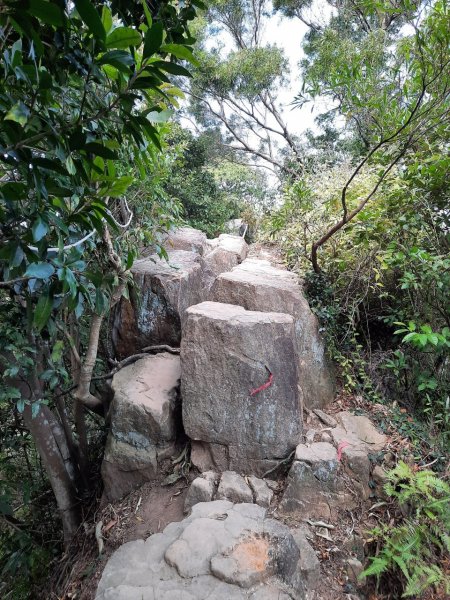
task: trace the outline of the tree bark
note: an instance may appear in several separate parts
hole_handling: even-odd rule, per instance
[[[65,438],[63,430],[51,411],[47,406],[41,404],[37,414],[33,419],[32,412],[32,405],[28,404],[25,408],[23,414],[24,421],[33,438],[40,456],[45,466],[56,500],[62,521],[65,545],[68,545],[74,536],[80,524],[80,514],[74,478],[74,474],[69,450]]]

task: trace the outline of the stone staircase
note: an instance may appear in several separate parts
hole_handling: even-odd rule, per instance
[[[192,463],[202,474],[193,481],[185,499],[185,510],[191,514],[180,523],[172,523],[160,534],[123,546],[112,557],[105,568],[97,593],[97,600],[155,600],[312,599],[320,579],[320,564],[302,529],[284,526],[279,520],[335,519],[343,506],[350,508],[369,495],[370,466],[368,453],[382,449],[386,441],[367,418],[343,411],[332,417],[322,410],[335,398],[334,377],[315,318],[308,305],[297,276],[264,257],[246,258],[248,249],[242,237],[223,235],[212,241],[196,230],[182,228],[165,239],[169,262],[152,255],[138,260],[132,268],[137,291],[129,301],[122,300],[114,315],[112,338],[118,357],[130,356],[148,346],[163,344],[180,347],[180,354],[165,352],[143,358],[118,372],[112,382],[114,397],[111,408],[111,426],[102,467],[105,500],[114,501],[140,484],[157,479],[160,462],[174,454],[179,438],[190,441]],[[285,484],[265,478],[291,459],[292,464]],[[325,426],[317,430],[303,431],[303,408]]]

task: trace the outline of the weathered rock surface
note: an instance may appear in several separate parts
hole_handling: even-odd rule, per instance
[[[125,544],[116,551],[107,563],[97,589],[96,600],[300,600],[306,598],[306,579],[311,584],[318,574],[313,575],[314,569],[305,570],[306,555],[310,551],[302,544],[300,549],[287,527],[267,517],[265,509],[249,504],[233,504],[227,501],[195,504],[189,517],[178,523],[172,523],[161,533],[153,535],[146,540],[139,540]]]
[[[273,497],[273,492],[268,485],[263,479],[258,478],[254,476],[249,476],[248,480],[251,490],[252,488],[255,503],[263,507],[269,507]]]
[[[386,436],[378,432],[372,421],[367,417],[354,415],[346,410],[335,415],[339,425],[330,431],[336,445],[345,441],[351,447],[375,453],[381,451],[386,444],[387,440]]]
[[[213,279],[210,284],[213,284],[215,277],[224,272],[229,271],[238,265],[238,255],[234,252],[229,251],[221,246],[217,246],[207,253],[204,258],[206,266],[209,270]]]
[[[208,502],[213,500],[217,486],[215,480],[211,478],[201,476],[193,480],[186,495],[184,506],[185,513],[187,512],[196,504],[200,502]]]
[[[386,444],[387,440],[386,436],[378,432],[371,420],[365,416],[354,415],[346,411],[342,411],[336,415],[337,426],[330,431],[330,433],[336,446],[340,444],[344,446],[342,452],[343,465],[347,472],[354,481],[355,488],[363,499],[367,499],[371,491],[369,486],[371,465],[369,458],[369,453],[376,453],[383,449]]]
[[[226,471],[222,473],[217,493],[217,500],[228,500],[235,503],[253,503],[253,496],[250,488],[243,477],[234,471]]]
[[[246,258],[248,251],[248,246],[243,237],[227,234],[221,234],[218,238],[218,247],[236,255],[238,262],[242,262]]]
[[[102,469],[102,475],[104,482],[104,493],[108,500],[117,499],[137,485],[154,478],[156,474],[158,456],[165,455],[171,451],[178,432],[181,428],[181,408],[179,390],[181,369],[179,357],[168,353],[162,353],[141,359],[119,371],[113,378],[112,385],[114,396],[111,407],[111,430],[108,437]]]
[[[209,302],[205,302],[188,309],[181,348],[183,411],[183,422],[186,433],[193,440],[192,451],[194,463],[196,453],[203,453],[202,462],[204,469],[233,470],[260,475],[272,466],[274,460],[285,458],[296,446],[300,439],[302,427],[298,387],[297,363],[294,344],[294,319],[286,314],[247,311],[240,306]],[[258,388],[269,383],[266,388],[252,395],[250,391]],[[197,450],[195,441],[201,442]],[[212,463],[208,464],[208,452]]]
[[[334,397],[334,384],[331,367],[325,353],[324,343],[319,333],[317,320],[303,294],[298,278],[289,271],[272,266],[269,261],[251,258],[244,261],[230,272],[222,273],[216,280],[211,291],[211,299],[218,302],[240,305],[248,310],[284,313],[294,316],[295,322],[295,334],[298,356],[299,383],[303,393],[303,401],[308,408],[326,406]]]
[[[204,300],[204,280],[203,282],[205,268],[203,260],[198,253],[182,250],[168,252],[169,260],[160,259],[156,254],[143,259],[136,260],[132,268],[132,272],[135,286],[128,300],[122,298],[114,312],[112,332],[112,342],[118,356],[123,357],[136,353],[146,346],[161,344],[179,346],[181,337],[181,328],[187,308]]]
[[[303,444],[298,445],[294,461],[288,476],[286,489],[279,507],[280,514],[295,515],[302,517],[310,517],[328,520],[335,516],[337,509],[343,507],[348,508],[355,505],[353,497],[345,488],[342,479],[338,475],[339,466],[336,449],[330,444],[322,442],[318,442],[307,446]]]
[[[170,232],[164,241],[163,244],[167,252],[175,250],[183,250],[196,253],[200,255],[204,255],[208,251],[207,238],[205,234],[199,230],[189,227],[182,227]]]

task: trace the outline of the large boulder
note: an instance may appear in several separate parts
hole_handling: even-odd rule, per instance
[[[170,232],[163,243],[165,249],[169,252],[175,250],[183,250],[193,252],[203,256],[207,251],[207,238],[205,234],[199,230],[189,227],[181,227]]]
[[[247,259],[230,272],[219,274],[212,288],[210,298],[215,301],[224,303],[239,304],[248,310],[287,313],[295,318],[295,335],[299,360],[298,361],[299,383],[302,390],[305,406],[309,408],[324,406],[333,400],[335,391],[332,369],[326,355],[324,342],[320,335],[317,320],[303,294],[301,286],[296,275],[286,270],[272,266],[268,260]]]
[[[186,433],[192,440],[192,454],[194,462],[200,469],[236,470],[250,474],[261,474],[290,454],[300,440],[302,425],[294,335],[294,319],[287,314],[247,311],[240,306],[209,302],[188,308],[181,346],[183,412],[183,421]],[[197,454],[201,461],[196,462]]]
[[[181,326],[185,316],[185,312],[188,307],[205,299],[204,273],[205,269],[204,261],[198,253],[185,250],[168,251],[168,261],[161,259],[156,255],[136,260],[132,268],[134,286],[129,300],[122,298],[114,310],[112,330],[112,342],[117,355],[123,357],[136,353],[146,346],[164,344],[179,346],[181,337]]]
[[[221,500],[195,504],[189,517],[180,522],[168,525],[162,533],[154,534],[146,540],[138,540],[125,544],[118,549],[107,562],[97,589],[96,600],[160,600],[164,598],[178,600],[302,600],[307,598],[307,587],[316,585],[319,574],[308,567],[308,557],[312,550],[305,539],[294,538],[287,526],[267,517],[265,508],[250,504],[235,504]]]
[[[239,263],[243,261],[246,257],[248,253],[248,246],[243,237],[235,235],[225,234],[221,234],[218,238],[218,246],[229,252],[234,253],[237,257]]]
[[[155,478],[159,460],[172,453],[174,449],[174,443],[181,428],[181,406],[179,393],[180,375],[180,358],[167,352],[144,358],[121,370],[114,377],[112,383],[114,396],[111,407],[111,430],[108,437],[102,468],[105,498],[110,501],[119,498],[138,485]]]

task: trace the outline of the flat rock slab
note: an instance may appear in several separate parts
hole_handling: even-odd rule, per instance
[[[385,446],[387,442],[387,437],[379,432],[373,423],[368,417],[355,415],[347,411],[343,411],[334,416],[338,422],[338,426],[334,428],[330,432],[336,445],[346,441],[352,447],[367,452],[371,452],[375,453],[381,451]]]
[[[304,403],[308,408],[324,406],[333,400],[335,391],[332,370],[325,353],[325,346],[319,332],[317,320],[304,296],[298,278],[291,272],[271,265],[269,261],[251,258],[245,260],[231,271],[218,276],[211,290],[211,299],[218,302],[240,305],[248,310],[284,313],[291,315],[295,320],[296,351],[298,355],[299,384],[302,390]]]
[[[117,355],[123,357],[139,352],[146,346],[165,344],[177,347],[180,343],[181,335],[181,328],[187,308],[206,299],[204,284],[205,263],[199,253],[183,250],[168,251],[168,261],[154,255],[135,261],[132,271],[135,286],[130,295],[130,300],[121,299],[114,311],[112,333],[112,342]]]
[[[290,531],[285,525],[267,517],[265,509],[251,504],[233,504],[227,500],[195,504],[190,515],[181,522],[169,524],[162,533],[154,534],[146,540],[139,540],[125,544],[118,549],[107,562],[96,593],[96,600],[301,600],[306,598],[306,580],[312,577],[313,570],[307,570],[308,556],[311,550],[302,537],[300,549]]]
[[[206,235],[202,231],[188,227],[181,227],[172,231],[171,231],[163,242],[166,251],[170,252],[174,250],[183,250],[193,252],[203,256],[208,250]]]
[[[155,477],[158,457],[171,451],[178,432],[181,430],[181,403],[179,393],[181,369],[179,356],[167,353],[162,353],[141,359],[119,371],[113,378],[112,385],[114,396],[111,406],[111,430],[108,437],[102,469],[105,496],[110,500],[118,498],[138,485]]]
[[[271,466],[271,461],[285,458],[295,448],[301,437],[302,425],[298,386],[297,363],[294,344],[294,322],[292,317],[286,314],[247,311],[240,306],[209,302],[188,308],[181,349],[183,413],[183,422],[186,433],[193,441],[193,454],[199,450],[195,450],[196,441],[202,442],[201,450],[211,454],[216,471],[234,470],[259,476]],[[260,390],[251,395],[252,390]]]

